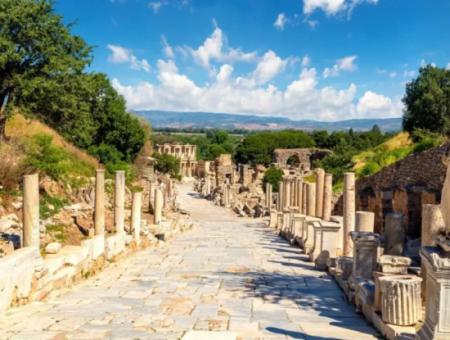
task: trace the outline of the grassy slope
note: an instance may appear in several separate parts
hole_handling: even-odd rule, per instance
[[[395,136],[384,143],[380,145],[373,149],[362,152],[354,157],[353,159],[355,163],[354,170],[356,172],[364,167],[367,162],[371,160],[374,155],[376,154],[376,150],[380,150],[389,151],[400,148],[410,146],[412,143],[408,132],[401,132]]]

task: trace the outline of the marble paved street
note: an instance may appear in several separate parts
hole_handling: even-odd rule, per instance
[[[343,295],[334,281],[326,273],[315,271],[297,247],[290,246],[262,223],[249,219],[238,218],[226,210],[196,196],[188,185],[179,188],[184,205],[201,225],[192,231],[180,235],[163,248],[140,252],[121,262],[115,264],[96,276],[78,284],[64,295],[15,309],[0,317],[0,339],[19,340],[43,339],[72,340],[120,339],[139,340],[154,339],[212,340],[263,339],[308,339],[312,340],[335,339],[377,339],[378,333],[345,302]]]

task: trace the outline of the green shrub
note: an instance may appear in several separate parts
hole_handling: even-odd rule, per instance
[[[155,170],[159,171],[161,173],[165,174],[169,174],[172,178],[176,178],[179,174],[180,170],[180,163],[179,159],[174,156],[167,154],[159,154],[157,153],[153,156],[156,160]]]
[[[27,161],[28,165],[32,167],[35,170],[50,177],[55,180],[60,180],[68,171],[67,166],[64,162],[69,158],[69,154],[62,148],[51,144],[53,139],[52,135],[42,134],[37,134],[32,137],[32,151],[31,149]]]
[[[414,153],[418,153],[438,146],[442,143],[441,142],[440,140],[428,137],[426,138],[425,138],[419,143],[414,145]]]
[[[46,219],[51,217],[57,214],[64,206],[68,204],[68,201],[65,199],[61,199],[56,197],[52,197],[46,194],[46,193],[42,193],[40,197],[39,207],[40,215],[41,218]],[[55,208],[54,209],[50,209],[47,205],[51,205]]]
[[[429,131],[429,130],[421,128],[416,128],[411,134],[411,138],[414,143],[421,143],[422,141],[431,139],[440,140],[442,139],[440,135],[438,133]]]
[[[366,176],[371,175],[377,172],[381,169],[381,166],[377,163],[373,161],[371,161],[366,164],[360,172],[359,174],[361,177],[365,177]]]
[[[266,188],[266,184],[268,183],[272,185],[272,192],[276,192],[275,193],[279,191],[279,182],[282,181],[284,174],[283,170],[279,168],[275,167],[271,167],[264,173],[263,180],[263,189],[265,192]]]
[[[125,173],[125,181],[128,182],[133,182],[136,178],[136,174],[134,169],[131,164],[121,161],[122,162],[106,164],[106,169],[108,173],[109,177],[115,176],[114,175],[116,171],[124,171]]]

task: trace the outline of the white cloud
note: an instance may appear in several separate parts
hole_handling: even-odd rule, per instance
[[[162,41],[164,48],[163,46],[163,51],[166,57],[167,56],[169,58],[174,58],[175,56],[175,55],[172,48],[168,43],[166,38],[163,34],[161,37]]]
[[[245,53],[238,49],[234,49],[230,47],[225,47],[226,51],[225,53],[222,51],[224,47],[224,38],[222,30],[215,24],[216,28],[210,37],[206,39],[204,43],[195,50],[189,47],[178,47],[177,50],[184,50],[192,55],[196,63],[206,68],[210,68],[210,61],[215,60],[225,62],[234,62],[241,61],[252,62],[257,60],[257,52]]]
[[[274,28],[275,27],[278,29],[283,30],[286,23],[290,21],[289,20],[285,15],[284,13],[280,13],[277,18],[274,24]]]
[[[364,96],[359,99],[356,109],[357,113],[359,117],[370,118],[387,118],[398,117],[402,115],[403,109],[403,105],[399,97],[394,102],[389,98],[382,95],[377,94],[371,91],[366,91]]]
[[[167,5],[166,4],[165,2],[150,2],[149,5],[153,10],[155,14],[158,13],[158,12],[163,5]]]
[[[151,68],[149,64],[146,59],[138,60],[132,53],[132,51],[123,47],[114,45],[107,45],[107,48],[113,53],[108,57],[108,61],[114,64],[129,63],[131,69],[138,70],[143,70],[149,72]]]
[[[306,67],[310,65],[311,61],[310,57],[307,55],[302,58],[301,67],[305,68]]]
[[[352,84],[346,89],[338,90],[332,87],[318,87],[319,79],[315,68],[303,68],[298,78],[288,85],[284,91],[271,84],[268,80],[286,66],[286,60],[279,59],[274,52],[269,50],[251,75],[265,84],[259,85],[250,78],[233,77],[234,68],[229,64],[222,65],[215,78],[211,78],[211,83],[200,87],[185,75],[181,74],[173,60],[165,61],[159,60],[156,67],[158,83],[142,82],[135,86],[125,86],[117,79],[112,80],[113,86],[127,101],[128,108],[137,110],[142,109],[151,110],[220,112],[240,114],[252,114],[290,117],[296,119],[334,120],[370,117],[389,117],[401,115],[397,102],[393,102],[388,98],[369,91],[355,106],[356,85]]]
[[[412,71],[405,70],[404,72],[404,76],[405,78],[409,78],[413,77],[416,73],[416,72],[412,70]]]
[[[306,22],[314,31],[315,27],[320,23],[318,21],[312,20],[304,20],[304,22]]]
[[[323,10],[327,16],[335,16],[342,13],[347,13],[347,18],[349,19],[355,7],[365,2],[372,4],[377,4],[379,0],[303,0],[304,4],[303,9],[304,14],[309,15],[318,9]]]
[[[357,58],[357,56],[351,56],[340,59],[338,59],[336,64],[330,69],[331,68],[326,68],[323,72],[323,78],[334,77],[335,77],[339,75],[341,70],[343,71],[347,71],[351,72],[357,70],[357,66],[354,62]]]
[[[393,78],[397,77],[397,73],[395,72],[391,72],[389,75],[390,78]]]
[[[377,73],[382,74],[386,73],[387,71],[388,70],[380,69],[377,68],[376,71]]]

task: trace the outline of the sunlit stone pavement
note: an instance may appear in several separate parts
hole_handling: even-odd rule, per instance
[[[11,310],[0,317],[0,339],[59,339],[87,340],[104,339],[182,339],[186,340],[283,339],[377,339],[379,334],[345,302],[344,296],[332,278],[325,273],[316,271],[297,247],[292,247],[261,222],[250,219],[238,218],[226,210],[196,196],[190,186],[180,186],[179,190],[185,207],[191,212],[191,217],[202,225],[192,231],[180,235],[163,248],[140,252],[110,267],[98,275],[78,284],[62,296]]]

